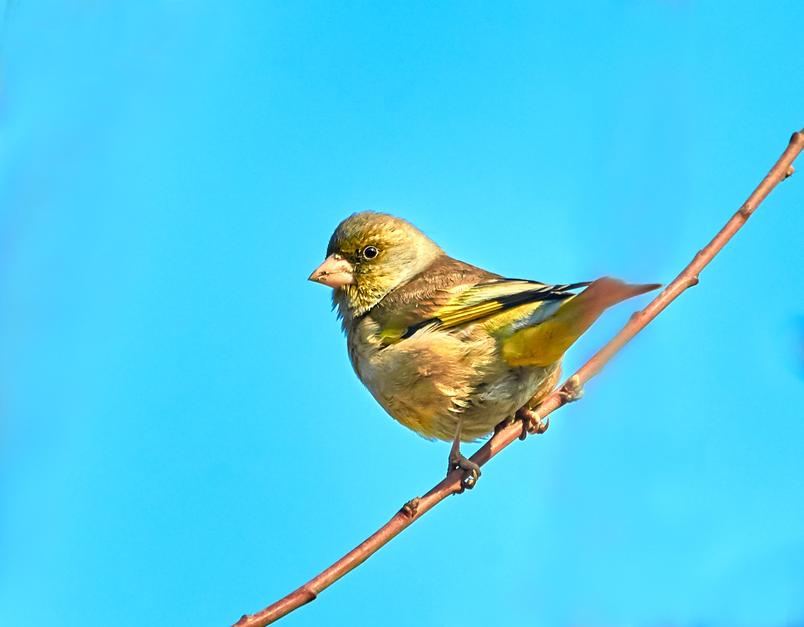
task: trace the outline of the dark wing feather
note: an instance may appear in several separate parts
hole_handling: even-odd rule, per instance
[[[421,274],[391,292],[368,314],[381,325],[383,339],[387,343],[393,343],[409,337],[422,328],[432,325],[438,328],[450,328],[484,319],[510,309],[535,302],[562,300],[573,296],[571,290],[589,285],[585,283],[558,285],[549,285],[533,281],[505,278],[457,260],[444,256],[437,260]]]

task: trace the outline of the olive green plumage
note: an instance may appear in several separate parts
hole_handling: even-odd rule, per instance
[[[338,226],[330,239],[326,261],[309,278],[333,287],[333,300],[347,337],[349,355],[357,375],[387,412],[401,423],[427,438],[472,440],[484,436],[523,405],[537,403],[557,385],[563,353],[609,305],[657,287],[653,285],[628,285],[611,278],[568,285],[549,285],[533,281],[508,279],[452,258],[414,226],[399,218],[382,213],[364,212],[349,217]]]

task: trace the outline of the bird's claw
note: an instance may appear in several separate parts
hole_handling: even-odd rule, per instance
[[[495,435],[515,422],[520,421],[522,426],[522,431],[519,437],[520,441],[526,439],[527,435],[531,433],[541,434],[545,432],[549,426],[549,417],[540,417],[538,413],[531,409],[524,407],[519,410],[513,415],[503,420],[494,427],[494,435]]]
[[[532,433],[541,434],[545,432],[549,426],[549,416],[541,417],[537,411],[528,407],[524,407],[517,411],[515,418],[521,420],[522,424],[522,431],[519,437],[522,440],[526,439],[527,435]],[[573,402],[582,398],[584,391],[579,375],[572,375],[559,390],[558,393],[565,403]],[[508,426],[502,423],[497,427]]]
[[[524,441],[529,433],[542,434],[549,428],[549,417],[542,418],[534,409],[522,408],[517,412],[516,417],[522,421],[522,430],[519,439]]]
[[[465,473],[461,480],[460,489],[458,493],[462,493],[466,489],[470,489],[474,488],[481,474],[480,466],[468,459],[459,452],[450,455],[447,473],[448,475],[454,470],[463,470]]]
[[[566,403],[577,401],[582,398],[584,393],[584,389],[579,376],[576,374],[569,378],[564,384],[559,392]]]

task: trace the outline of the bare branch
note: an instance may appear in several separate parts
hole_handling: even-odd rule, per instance
[[[742,226],[779,182],[792,175],[794,161],[804,148],[804,130],[793,134],[787,148],[766,176],[739,209],[715,236],[665,289],[642,310],[634,314],[621,331],[579,369],[569,381],[581,385],[596,375],[611,358],[618,351],[672,302],[688,288],[697,284],[699,274]],[[362,563],[398,534],[449,495],[461,492],[462,471],[455,470],[422,497],[411,500],[384,525],[362,543],[298,589],[254,615],[244,615],[234,627],[262,627],[275,621],[301,606],[315,599],[320,592]],[[470,458],[482,466],[521,435],[521,423],[515,422],[499,431]],[[542,419],[571,400],[570,387],[566,381],[563,386],[547,397],[538,407],[538,412],[519,411],[536,419]]]

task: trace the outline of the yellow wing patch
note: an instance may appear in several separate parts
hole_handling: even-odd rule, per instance
[[[527,304],[535,304],[537,308],[542,301],[569,297],[572,294],[561,294],[554,291],[552,286],[535,282],[516,280],[503,280],[476,286],[458,295],[454,301],[437,311],[435,317],[440,321],[439,328],[450,328],[488,317],[502,311]]]
[[[505,305],[499,301],[490,301],[485,303],[461,308],[451,313],[446,313],[440,314],[436,317],[441,321],[440,328],[449,328],[489,316],[504,309]]]
[[[511,336],[503,340],[502,354],[507,363],[514,366],[547,366],[559,360],[570,346],[592,325],[605,309],[621,301],[657,288],[656,284],[644,285],[631,285],[615,279],[605,277],[594,282],[580,294],[563,302],[554,314],[538,324],[515,331]]]
[[[502,350],[503,357],[510,366],[535,366],[546,367],[560,360],[566,351],[588,327],[591,323],[584,325],[577,319],[562,319],[558,317],[530,327],[519,330],[503,341]]]

